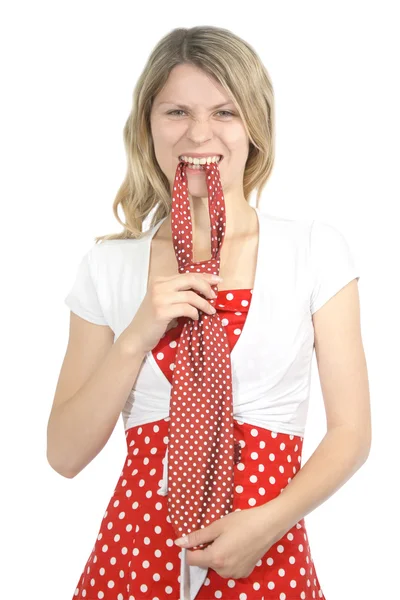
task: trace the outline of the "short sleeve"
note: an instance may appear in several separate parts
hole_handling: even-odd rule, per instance
[[[311,225],[310,236],[310,248],[312,287],[310,299],[310,311],[312,315],[346,285],[355,278],[359,280],[360,274],[352,252],[344,235],[335,227],[322,221],[314,220]]]
[[[93,323],[101,325],[108,325],[101,308],[96,289],[96,270],[94,266],[93,253],[94,247],[92,247],[83,257],[78,267],[74,283],[64,301],[70,310],[82,318]]]

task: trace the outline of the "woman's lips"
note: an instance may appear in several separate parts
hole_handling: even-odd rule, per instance
[[[189,171],[191,175],[192,174],[201,174],[203,171],[204,173],[204,168],[192,168],[190,165],[190,163],[187,163],[187,171]],[[216,164],[219,166],[223,160],[224,157],[222,155],[218,163]],[[202,167],[202,165],[199,166]]]

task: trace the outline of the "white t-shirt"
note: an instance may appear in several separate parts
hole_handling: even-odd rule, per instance
[[[350,281],[360,276],[351,251],[343,234],[333,226],[318,220],[306,221],[273,216],[256,209],[259,220],[260,233],[256,271],[251,302],[243,330],[231,353],[234,416],[250,424],[296,435],[304,435],[308,406],[311,362],[314,346],[313,314]],[[107,325],[115,332],[114,342],[132,320],[146,293],[151,240],[165,218],[138,240],[108,240],[92,246],[81,259],[72,288],[64,301],[74,313],[95,324]],[[148,423],[168,416],[171,386],[150,351],[146,356],[122,413],[126,429],[132,426]]]
[[[318,220],[308,221],[276,217],[256,209],[259,221],[259,240],[256,271],[251,302],[243,329],[231,353],[233,402],[233,416],[240,422],[288,434],[304,436],[308,409],[314,339],[312,315],[349,282],[355,278],[359,279],[359,272],[348,244],[342,233],[333,226]],[[163,219],[140,240],[109,240],[92,246],[82,258],[72,288],[64,301],[74,313],[95,324],[107,325],[114,331],[115,341],[131,322],[145,295],[147,287],[151,240],[165,219]],[[169,417],[171,385],[150,351],[145,357],[122,412],[125,429]],[[187,566],[183,555],[181,569],[183,587],[190,578],[190,598],[194,599],[204,580],[208,570]],[[158,493],[166,496],[168,489],[168,452],[166,451],[162,484]]]

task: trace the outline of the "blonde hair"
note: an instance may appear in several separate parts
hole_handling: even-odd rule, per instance
[[[260,196],[273,167],[275,152],[275,119],[273,87],[267,71],[257,54],[249,44],[228,30],[212,26],[197,26],[190,28],[176,28],[161,39],[152,52],[134,90],[132,108],[124,127],[123,136],[127,159],[127,170],[125,178],[117,193],[113,205],[113,212],[117,220],[124,228],[123,232],[96,237],[95,242],[102,240],[140,238],[144,235],[142,223],[156,206],[150,227],[154,227],[161,219],[169,215],[172,201],[169,182],[156,160],[150,126],[150,114],[153,100],[166,83],[171,70],[178,64],[192,64],[216,79],[231,96],[242,119],[251,143],[243,179],[243,191],[247,202],[253,189],[257,189],[256,204],[258,208]],[[117,214],[120,205],[126,218],[126,223],[122,222]]]

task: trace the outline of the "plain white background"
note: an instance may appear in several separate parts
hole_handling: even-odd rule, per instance
[[[399,133],[399,22],[395,2],[315,1],[187,4],[84,1],[3,3],[0,36],[2,62],[1,127],[2,295],[1,511],[2,571],[0,596],[8,599],[71,600],[125,459],[125,439],[121,419],[104,450],[74,480],[65,479],[52,470],[46,460],[46,425],[68,339],[69,311],[63,300],[72,286],[80,259],[98,235],[121,230],[112,213],[112,202],[125,173],[122,129],[130,109],[133,89],[147,58],[157,41],[173,28],[207,24],[225,27],[247,40],[259,54],[271,76],[275,91],[277,139],[276,162],[259,208],[289,218],[320,219],[338,227],[347,238],[360,271],[362,333],[368,365],[373,416],[373,445],[368,461],[345,486],[305,518],[317,574],[327,600],[372,600],[398,597],[398,496],[399,346]],[[303,465],[325,434],[325,417],[315,355],[310,404],[303,454]]]

